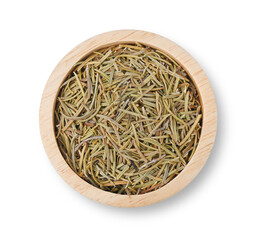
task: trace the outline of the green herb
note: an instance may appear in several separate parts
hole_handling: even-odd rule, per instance
[[[122,44],[108,47],[94,52],[78,63],[62,84],[57,98],[54,116],[55,120],[55,132],[59,148],[65,160],[75,173],[91,184],[103,190],[115,193],[132,195],[137,194],[142,194],[159,189],[178,175],[189,162],[197,147],[201,132],[202,117],[201,106],[197,90],[185,70],[174,60],[166,54],[152,48],[137,43],[135,44]]]

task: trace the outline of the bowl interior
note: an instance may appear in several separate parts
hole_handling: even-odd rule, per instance
[[[150,48],[155,51],[159,50],[160,51],[168,56],[168,58],[172,58],[167,60],[170,61],[174,61],[185,71],[187,75],[186,78],[187,78],[192,82],[189,84],[193,84],[196,89],[197,96],[200,101],[201,101],[201,99],[199,91],[196,86],[191,76],[189,76],[188,71],[182,67],[180,62],[179,62],[171,56],[169,52],[165,52],[160,48],[153,48],[155,47],[148,45],[150,44],[145,44],[141,42],[123,42],[122,40],[122,42],[103,45],[104,46],[100,46],[93,50],[86,53],[86,55],[80,59],[75,63],[73,65],[67,73],[67,74],[63,79],[61,85],[68,79],[72,77],[72,73],[76,67],[77,63],[80,62],[85,61],[90,56],[96,52],[99,52],[105,49],[112,48],[119,46],[121,44],[131,46],[129,45],[136,46],[138,43],[145,47]],[[85,180],[90,184],[92,183],[88,180],[87,180],[85,176],[82,177],[76,173],[71,165],[68,160],[69,165],[72,169],[82,180]],[[65,160],[67,162],[66,160],[65,153],[63,153],[62,148],[58,143],[59,143],[57,140],[57,145],[61,152],[62,156]],[[55,139],[57,134],[56,135],[55,126],[57,123],[56,124],[55,120],[53,119],[54,124],[54,135]],[[54,106],[54,112],[55,112],[56,112],[56,107],[55,109],[57,99],[56,97],[53,104]],[[58,97],[58,96],[61,91],[61,87],[60,87],[57,92],[56,96]],[[185,159],[189,162],[186,162],[188,166],[188,164],[191,159],[192,158],[187,158]],[[173,177],[170,181],[177,177],[180,173],[179,173]],[[201,119],[198,125],[202,124],[202,117]],[[198,105],[200,106],[202,110],[200,111],[203,111],[202,105]],[[145,194],[147,193],[143,191],[143,192],[139,194]],[[160,188],[155,189],[155,187],[153,191],[155,191]],[[55,114],[56,113],[54,113],[52,118],[54,118]],[[199,143],[199,139],[198,137],[198,141],[197,146]],[[163,185],[161,186],[164,187],[167,183]],[[199,136],[201,131],[200,129],[199,134]],[[109,190],[106,190],[102,189],[102,190],[107,191]],[[115,194],[119,194],[114,192],[113,192]],[[133,163],[132,160],[131,163]],[[151,180],[150,178],[149,181]]]

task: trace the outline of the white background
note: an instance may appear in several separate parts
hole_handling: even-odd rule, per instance
[[[262,1],[182,1],[142,1],[116,1],[112,0],[84,1],[28,1],[1,1],[0,6],[0,132],[0,239],[128,239],[206,239],[263,239],[264,215],[264,127],[264,102],[264,80],[263,76],[264,62],[264,17]],[[207,74],[215,92],[218,108],[218,133],[214,149],[205,167],[197,178],[184,190],[170,199],[155,205],[134,209],[121,209],[102,205],[87,199],[68,186],[54,170],[45,154],[40,138],[38,126],[38,112],[42,91],[51,72],[61,58],[79,43],[99,33],[119,29],[137,29],[155,32],[176,42],[188,51],[200,64]]]

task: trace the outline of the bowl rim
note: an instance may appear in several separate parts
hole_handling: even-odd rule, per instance
[[[73,188],[83,195],[98,202],[108,205],[120,207],[137,207],[144,206],[156,203],[170,197],[180,191],[194,179],[206,163],[212,149],[215,139],[217,128],[217,110],[216,103],[213,91],[207,77],[201,67],[190,54],[173,41],[154,33],[137,30],[117,30],[97,35],[81,43],[72,50],[60,61],[51,74],[47,82],[44,90],[42,96],[39,113],[39,123],[41,138],[47,155],[56,170],[63,179]],[[60,87],[62,83],[73,68],[74,64],[92,52],[101,48],[122,43],[135,43],[135,41],[159,50],[167,54],[183,67],[190,77],[195,85],[200,97],[203,114],[201,136],[196,150],[190,161],[180,174],[164,186],[157,190],[147,193],[139,195],[122,195],[105,191],[93,186],[78,176],[68,165],[61,154],[55,138],[54,127],[54,113],[56,100]]]

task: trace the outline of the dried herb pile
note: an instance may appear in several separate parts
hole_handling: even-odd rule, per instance
[[[102,49],[92,53],[82,61],[78,62],[62,85],[57,99],[55,111],[55,129],[58,145],[63,156],[71,168],[83,179],[98,188],[115,193],[132,195],[146,193],[158,189],[168,183],[180,173],[188,163],[195,151],[199,140],[201,129],[202,114],[197,90],[184,70],[170,57],[159,51],[138,43],[136,44],[121,44]]]

